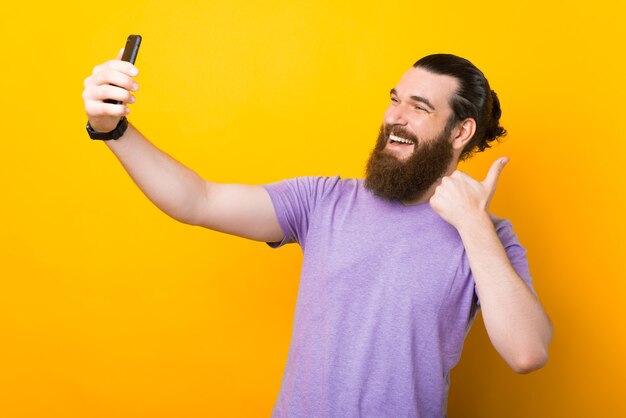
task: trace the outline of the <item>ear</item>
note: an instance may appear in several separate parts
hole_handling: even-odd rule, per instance
[[[476,121],[472,118],[468,118],[459,123],[458,125],[453,131],[452,145],[455,150],[462,150],[467,144],[473,136],[475,132],[476,128]]]

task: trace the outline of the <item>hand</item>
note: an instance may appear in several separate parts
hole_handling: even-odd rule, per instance
[[[459,230],[463,227],[464,223],[485,215],[495,191],[498,179],[502,170],[509,160],[506,156],[495,161],[490,168],[486,177],[481,183],[465,173],[457,170],[449,176],[444,176],[429,202],[433,210],[445,220]]]
[[[139,87],[132,77],[138,75],[138,69],[132,64],[121,60],[123,50],[122,48],[115,59],[94,67],[92,74],[84,80],[84,90],[82,94],[88,119],[93,129],[100,132],[108,132],[114,129],[122,117],[128,114],[130,110],[127,105],[135,102],[135,98],[129,91],[137,91]],[[104,103],[105,98],[123,102],[121,104],[114,104]]]

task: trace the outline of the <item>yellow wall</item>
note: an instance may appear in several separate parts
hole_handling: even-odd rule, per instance
[[[592,417],[625,415],[622,379],[626,373],[626,283],[623,267],[625,225],[624,170],[626,163],[624,56],[624,13],[613,0],[556,4],[551,2],[387,1],[115,1],[99,2],[12,2],[0,12],[2,120],[0,179],[2,229],[0,243],[0,417],[268,417],[278,391],[289,344],[301,256],[298,246],[276,251],[258,243],[179,224],[158,211],[132,183],[105,145],[88,140],[81,96],[82,82],[95,65],[114,57],[130,32],[145,37],[138,60],[140,90],[129,117],[153,142],[207,178],[219,182],[265,183],[299,175],[361,176],[388,99],[388,91],[415,59],[433,52],[451,52],[468,58],[484,71],[502,100],[507,140],[462,167],[480,179],[495,157],[509,155],[491,211],[511,219],[529,257],[537,291],[556,327],[548,366],[526,377],[512,372],[491,346],[480,318],[471,332],[460,365],[453,371],[449,405],[450,417]]]

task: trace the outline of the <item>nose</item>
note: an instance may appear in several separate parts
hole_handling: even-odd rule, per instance
[[[405,113],[405,109],[403,109],[402,105],[398,104],[393,104],[392,102],[389,106],[384,115],[384,120],[387,125],[403,125],[403,126],[407,124],[407,119]]]

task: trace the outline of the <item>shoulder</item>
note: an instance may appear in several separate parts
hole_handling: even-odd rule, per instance
[[[303,191],[310,195],[318,197],[322,197],[326,194],[345,189],[350,187],[353,182],[352,179],[343,179],[338,175],[334,176],[303,176],[295,177],[279,181],[273,183],[265,184],[264,187],[268,189],[289,189]]]
[[[512,222],[508,219],[499,217],[489,213],[489,215],[493,223],[497,233],[505,247],[508,245],[516,244],[519,245],[519,240],[517,235],[513,228]]]
[[[496,228],[496,230],[505,228],[509,227],[513,227],[511,223],[508,219],[499,217],[491,213],[489,213],[489,217],[490,217],[493,223]]]

